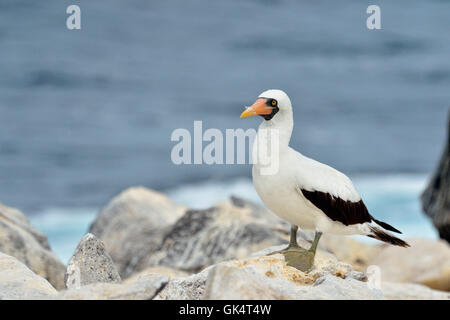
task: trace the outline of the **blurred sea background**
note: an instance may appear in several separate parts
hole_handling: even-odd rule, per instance
[[[239,113],[263,91],[270,88],[283,89],[289,94],[294,106],[295,127],[291,145],[304,154],[334,167],[351,177],[373,215],[398,227],[407,236],[437,237],[430,223],[421,212],[418,198],[437,163],[444,144],[446,118],[450,103],[450,1],[380,1],[382,30],[368,30],[366,9],[371,3],[364,1],[296,1],[292,0],[214,1],[173,1],[1,0],[0,5],[0,202],[23,210],[36,226],[47,235],[55,252],[66,262],[98,211],[114,196],[129,186],[143,185],[166,193],[176,201],[197,208],[207,207],[233,194],[260,202],[251,183],[251,165],[174,165],[169,156],[174,143],[170,141],[171,132],[178,127],[193,130],[193,120],[203,120],[203,128],[256,128],[261,119],[239,120]],[[80,5],[82,30],[66,29],[66,8],[72,4]]]

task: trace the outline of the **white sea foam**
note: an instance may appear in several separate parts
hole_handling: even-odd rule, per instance
[[[421,211],[419,197],[427,181],[426,176],[422,175],[363,175],[352,177],[357,188],[367,205],[372,215],[393,225],[402,231],[405,237],[411,237],[416,236],[432,238],[436,238],[436,233],[430,222]],[[30,217],[33,223],[48,236],[51,246],[56,253],[64,262],[68,261],[80,238],[86,233],[98,210],[94,208],[50,208]],[[209,181],[203,183],[183,185],[165,192],[175,201],[184,204],[192,208],[207,208],[222,200],[234,195],[261,203],[250,180],[245,178],[240,178],[225,182]],[[357,237],[357,239],[367,242],[376,242],[366,237]]]

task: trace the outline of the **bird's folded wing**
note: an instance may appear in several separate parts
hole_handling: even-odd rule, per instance
[[[364,203],[350,180],[347,176],[333,168],[315,161],[308,159],[307,170],[303,170],[301,177],[298,178],[297,191],[301,194],[317,208],[334,221],[338,221],[346,225],[359,224],[372,221],[372,217],[369,213]]]
[[[355,202],[348,200],[344,200],[329,193],[315,190],[309,190],[298,188],[298,191],[317,208],[319,209],[333,221],[338,221],[346,225],[362,224],[363,223],[372,221],[372,217],[369,213],[365,205],[362,200]]]

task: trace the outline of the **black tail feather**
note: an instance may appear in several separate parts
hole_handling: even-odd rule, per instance
[[[403,233],[401,232],[395,228],[388,224],[384,222],[377,220],[373,218],[372,219],[373,221],[382,227],[387,230],[401,234]]]
[[[409,244],[402,240],[393,236],[382,230],[378,228],[374,227],[370,227],[370,230],[374,233],[368,236],[379,240],[385,242],[389,243],[393,245],[404,247],[409,247]]]

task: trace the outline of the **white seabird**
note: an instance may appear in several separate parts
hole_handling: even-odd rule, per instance
[[[249,107],[242,113],[241,117],[260,115],[265,119],[259,127],[253,148],[253,158],[257,160],[252,169],[253,184],[263,203],[273,212],[292,225],[290,242],[287,248],[278,252],[284,254],[288,264],[304,271],[310,269],[313,264],[316,248],[322,232],[326,233],[346,235],[357,234],[369,236],[391,244],[405,247],[409,246],[406,242],[394,236],[391,232],[402,233],[388,224],[372,217],[350,179],[346,175],[327,165],[321,163],[305,156],[288,146],[293,129],[293,117],[291,101],[285,92],[278,90],[267,90],[261,94],[253,105]],[[298,228],[316,231],[314,240],[309,251],[298,246],[296,238]],[[261,150],[271,150],[274,141],[278,146],[278,151],[276,157],[272,154],[265,160],[263,164],[258,162]],[[265,173],[264,169],[273,164],[277,169],[274,173]]]

